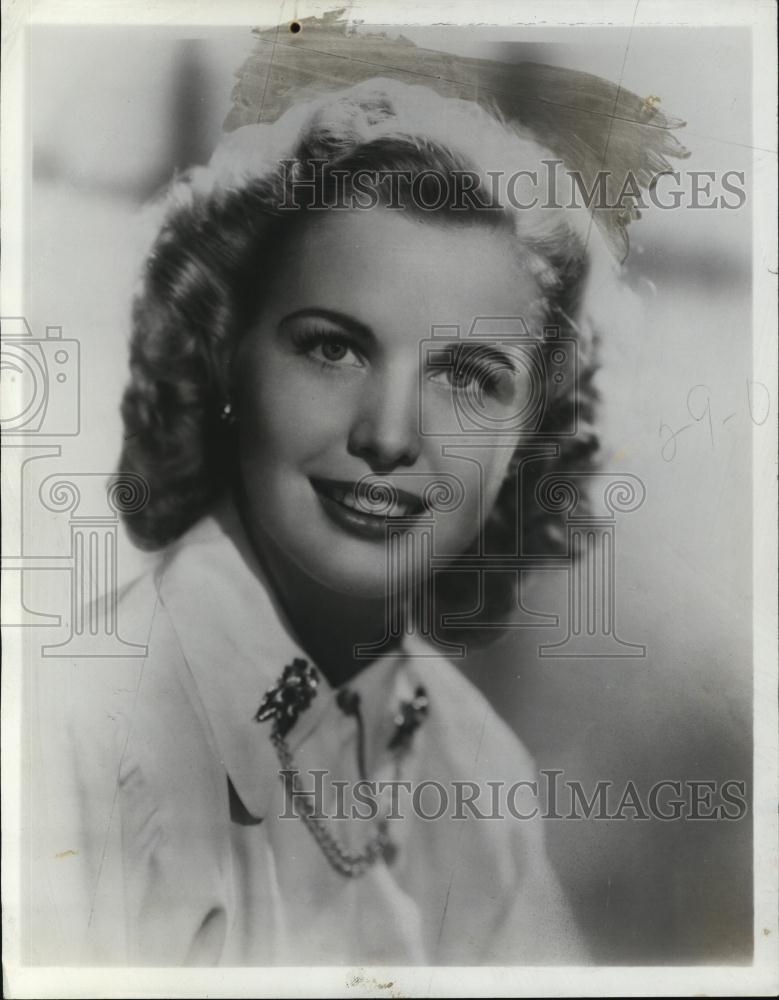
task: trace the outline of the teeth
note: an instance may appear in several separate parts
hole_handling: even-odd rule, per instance
[[[331,497],[342,505],[359,512],[364,512],[363,508],[359,505],[352,491],[345,491],[335,487],[329,490]]]
[[[331,497],[344,506],[363,514],[378,516],[406,516],[414,512],[415,509],[413,505],[402,501],[398,501],[389,512],[383,512],[380,514],[365,507],[358,502],[353,491],[349,490],[345,490],[334,487],[329,490]]]

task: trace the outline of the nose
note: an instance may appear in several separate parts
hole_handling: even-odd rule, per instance
[[[388,472],[395,468],[415,465],[421,450],[419,422],[417,373],[399,368],[379,379],[374,379],[366,389],[349,434],[348,449],[350,453],[363,459],[375,473]]]

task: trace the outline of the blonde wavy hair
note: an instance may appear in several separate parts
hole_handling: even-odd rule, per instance
[[[149,503],[124,516],[131,536],[141,548],[158,548],[177,538],[235,485],[236,465],[230,432],[218,418],[229,390],[231,357],[262,303],[264,283],[292,226],[304,224],[310,206],[289,212],[291,185],[315,177],[326,187],[361,170],[431,172],[445,177],[468,171],[478,179],[477,188],[496,208],[424,210],[408,197],[400,207],[441,225],[473,224],[509,228],[516,240],[517,252],[532,269],[542,290],[545,319],[578,345],[578,378],[545,410],[538,435],[554,438],[575,419],[578,433],[560,438],[556,454],[524,466],[520,485],[509,475],[486,525],[492,551],[515,551],[519,531],[522,552],[558,553],[565,541],[558,515],[539,508],[534,495],[539,478],[549,472],[591,469],[599,446],[594,427],[598,295],[616,271],[600,236],[583,210],[545,206],[542,190],[535,208],[517,209],[507,196],[506,179],[519,170],[532,170],[553,156],[532,136],[475,103],[441,96],[426,88],[377,78],[294,105],[273,124],[247,125],[225,137],[208,164],[176,178],[147,215],[153,234],[133,304],[129,380],[122,403],[125,437],[118,470],[142,475],[149,487]],[[504,611],[514,602],[508,591],[496,600]],[[379,181],[379,198],[385,205],[391,192]]]

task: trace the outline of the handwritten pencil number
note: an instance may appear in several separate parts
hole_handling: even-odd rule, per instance
[[[711,388],[704,384],[696,384],[688,391],[686,399],[686,410],[695,423],[687,423],[676,430],[665,422],[660,422],[659,435],[661,439],[660,452],[664,461],[670,462],[675,459],[678,451],[677,438],[685,431],[697,424],[707,426],[712,451],[715,447],[715,419],[712,411]],[[766,385],[759,381],[746,379],[746,400],[749,416],[754,425],[761,426],[767,421],[770,411],[770,393]],[[717,422],[717,426],[725,426],[737,413],[731,412]]]

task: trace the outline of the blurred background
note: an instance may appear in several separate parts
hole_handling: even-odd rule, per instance
[[[638,475],[647,487],[647,501],[617,523],[617,628],[623,640],[646,645],[647,657],[632,659],[538,659],[537,646],[562,639],[566,627],[513,631],[488,650],[470,655],[463,668],[517,732],[541,768],[560,769],[592,792],[596,781],[633,782],[645,792],[659,780],[752,781],[751,440],[767,416],[765,393],[751,382],[751,67],[748,29],[633,29],[594,30],[468,28],[404,28],[403,35],[422,47],[510,62],[528,60],[590,71],[639,94],[658,96],[665,111],[688,122],[678,137],[693,153],[679,170],[744,171],[747,202],[741,210],[649,210],[630,226],[631,253],[624,273],[638,304],[635,321],[603,344],[602,427],[604,468]],[[62,467],[108,474],[115,468],[122,434],[118,406],[125,379],[130,296],[139,269],[140,208],[177,170],[206,161],[221,135],[236,71],[254,45],[249,28],[167,28],[36,27],[29,33],[29,94],[32,179],[27,200],[26,316],[36,337],[53,324],[81,344],[81,433],[63,445]],[[752,949],[751,823],[749,816],[737,822],[548,821],[548,849],[576,908],[596,959],[603,964],[747,963]],[[525,603],[531,609],[565,611],[565,578],[555,571],[526,580]],[[150,562],[122,539],[118,559],[120,578],[128,581]]]

